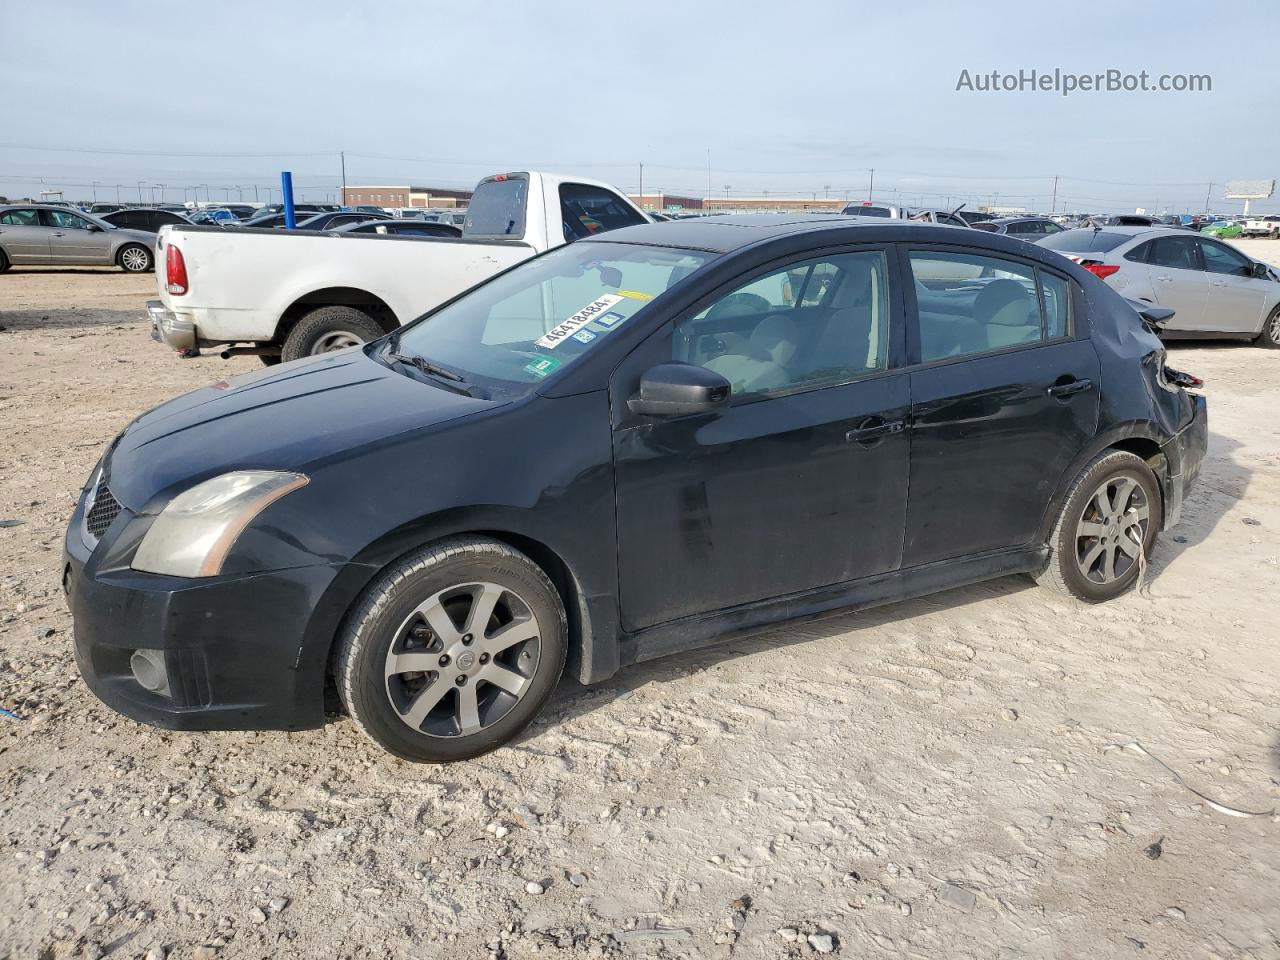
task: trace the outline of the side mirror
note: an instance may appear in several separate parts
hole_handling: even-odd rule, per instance
[[[1254,262],[1251,274],[1253,278],[1265,280],[1270,279],[1269,269],[1267,264],[1259,262]]]
[[[102,228],[96,224],[89,223],[86,228],[88,232],[102,232]]]
[[[713,412],[727,405],[731,395],[731,385],[726,378],[704,367],[680,362],[666,362],[653,367],[642,376],[638,395],[628,401],[628,407],[634,414],[649,416],[681,416]]]

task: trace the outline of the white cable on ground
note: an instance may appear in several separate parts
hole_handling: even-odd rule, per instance
[[[1179,784],[1202,800],[1213,809],[1228,816],[1251,818],[1265,818],[1277,816],[1277,807],[1267,811],[1248,811],[1228,806],[1212,799],[1188,784],[1173,768],[1149,752],[1137,740],[1128,743],[1107,745],[1103,750],[1104,754],[1113,750],[1132,752],[1146,757],[1163,767]]]

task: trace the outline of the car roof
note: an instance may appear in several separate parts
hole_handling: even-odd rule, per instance
[[[929,239],[956,241],[958,227],[901,219],[831,215],[741,214],[664,221],[621,228],[589,238],[591,242],[614,242],[690,248],[716,253],[729,253],[770,239],[825,230],[850,232],[849,243],[874,238],[858,235],[864,231],[891,232],[900,239],[906,230],[924,242]]]

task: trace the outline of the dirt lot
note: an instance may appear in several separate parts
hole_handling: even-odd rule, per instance
[[[1208,380],[1211,455],[1179,527],[1163,537],[1144,591],[1096,609],[1074,604],[1014,577],[864,614],[849,614],[628,670],[595,690],[566,683],[530,736],[486,758],[448,767],[417,767],[385,757],[341,717],[309,733],[173,735],[137,725],[100,706],[77,677],[70,651],[71,622],[59,590],[61,536],[75,497],[105,443],[139,412],[179,392],[255,365],[253,359],[180,361],[150,341],[140,310],[155,281],[111,271],[36,271],[0,275],[0,708],[0,818],[0,957],[492,957],[579,956],[784,958],[820,955],[896,958],[1280,958],[1280,817],[1234,818],[1215,811],[1144,756],[1104,748],[1136,739],[1214,800],[1255,811],[1280,805],[1280,598],[1280,352],[1238,345],[1174,347],[1174,364]]]

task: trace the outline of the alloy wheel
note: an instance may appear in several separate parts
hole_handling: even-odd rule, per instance
[[[1076,560],[1078,568],[1087,580],[1099,584],[1109,584],[1127,575],[1135,564],[1139,564],[1150,521],[1150,507],[1144,487],[1129,475],[1118,475],[1105,480],[1094,492],[1087,502],[1076,529]]]
[[[311,354],[315,355],[344,349],[361,345],[365,340],[354,333],[340,330],[325,334],[317,339],[311,350]]]
[[[1268,320],[1264,334],[1274,345],[1280,346],[1280,310],[1276,310]]]
[[[121,257],[121,262],[125,269],[131,272],[142,272],[149,268],[150,257],[144,249],[134,247],[125,250]]]
[[[432,595],[409,615],[396,632],[385,659],[385,691],[400,720],[419,733],[440,737],[470,736],[484,730],[505,716],[528,692],[539,663],[541,649],[539,624],[527,602],[511,589],[489,582],[460,584]]]

